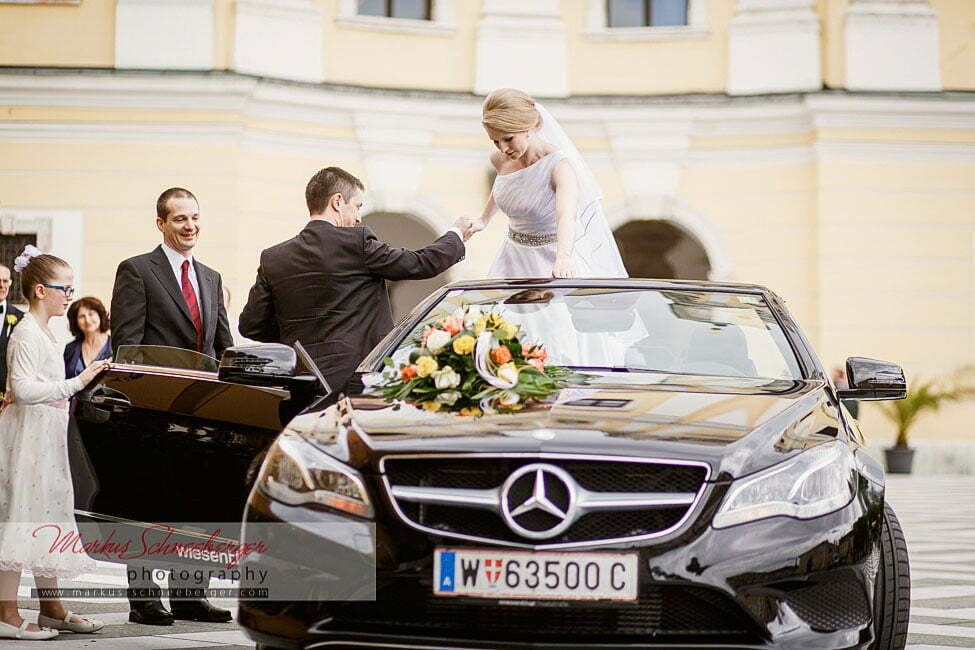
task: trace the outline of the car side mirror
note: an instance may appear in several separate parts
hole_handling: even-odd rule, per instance
[[[263,343],[259,344],[232,347],[225,350],[221,358],[218,370],[218,378],[222,381],[241,384],[264,386],[283,386],[292,382],[298,373],[298,362],[295,350],[289,346],[277,343]]]
[[[907,394],[907,385],[903,370],[899,365],[883,361],[859,357],[849,357],[846,363],[849,388],[838,390],[837,395],[839,399],[848,399],[866,401],[897,400],[905,398]]]

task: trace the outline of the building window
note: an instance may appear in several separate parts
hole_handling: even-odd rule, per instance
[[[359,15],[418,20],[431,20],[430,0],[358,0],[358,11]]]
[[[688,25],[687,6],[687,0],[607,0],[607,26],[612,28],[625,27],[677,26]]]
[[[451,36],[457,33],[455,5],[459,0],[339,0],[339,8],[336,24],[341,27],[380,32],[443,36]]]
[[[660,41],[680,39],[704,39],[710,37],[707,12],[708,0],[588,0],[586,36],[591,39],[609,41]]]

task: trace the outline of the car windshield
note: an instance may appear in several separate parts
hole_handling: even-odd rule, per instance
[[[538,289],[464,289],[449,291],[402,340],[397,349],[397,357],[412,349],[422,332],[438,320],[458,314],[457,309],[476,304],[483,311],[491,311],[522,327],[521,341],[538,343],[547,347],[549,364],[596,370],[664,372],[753,378],[802,379],[802,374],[794,352],[764,297],[760,294],[706,291],[570,287]]]
[[[195,351],[172,347],[144,345],[124,345],[119,347],[115,360],[116,363],[161,366],[163,367],[214,372],[218,370],[218,360]]]

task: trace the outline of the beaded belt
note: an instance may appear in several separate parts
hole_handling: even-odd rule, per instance
[[[530,246],[542,246],[558,242],[556,233],[548,234],[523,233],[508,229],[508,235],[510,239],[519,244]]]

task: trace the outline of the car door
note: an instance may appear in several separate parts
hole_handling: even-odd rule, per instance
[[[163,348],[138,358],[139,363],[113,363],[110,369],[74,399],[73,418],[72,470],[75,480],[77,512],[99,520],[132,520],[142,522],[239,522],[253,473],[262,453],[282,429],[278,410],[289,396],[287,390],[219,381],[213,359],[187,357],[187,351]]]

